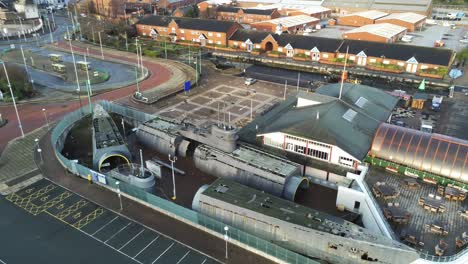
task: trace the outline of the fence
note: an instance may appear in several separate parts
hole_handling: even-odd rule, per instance
[[[91,114],[91,109],[88,107],[84,107],[66,115],[54,128],[51,135],[51,139],[55,152],[57,158],[65,168],[74,174],[86,178],[91,175],[96,183],[105,185],[113,189],[119,188],[122,192],[145,203],[147,203],[161,211],[183,222],[187,222],[200,228],[202,227],[210,231],[214,231],[220,235],[226,234],[224,228],[226,224],[176,204],[172,202],[151,194],[124,182],[119,182],[118,188],[116,183],[118,180],[112,178],[95,172],[84,166],[71,161],[64,157],[61,153],[68,133],[75,123],[87,115]],[[233,227],[229,227],[228,234],[229,238],[248,246],[258,251],[271,256],[277,259],[288,263],[305,264],[314,264],[318,262],[255,236]],[[156,117],[154,116],[128,108],[106,101],[100,101],[99,103],[106,111],[116,113],[128,118],[132,118],[140,122],[144,122]]]

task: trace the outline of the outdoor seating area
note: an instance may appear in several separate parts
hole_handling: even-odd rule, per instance
[[[382,215],[388,222],[400,241],[418,250],[431,255],[450,256],[467,247],[468,223],[468,199],[460,199],[460,195],[463,191],[453,186],[442,186],[416,178],[400,175],[390,174],[384,169],[371,167],[364,180],[369,187],[375,199],[382,211]],[[386,200],[384,194],[391,196],[390,191],[397,193],[394,198]],[[456,195],[457,199],[449,199],[445,194]],[[453,187],[456,191],[452,192]]]
[[[441,221],[437,221],[429,224],[426,224],[426,229],[428,232],[436,234],[445,236],[449,234],[448,229],[446,224],[439,222]]]
[[[412,189],[418,189],[420,188],[420,184],[418,183],[416,179],[412,178],[408,178],[404,179],[405,186]]]
[[[418,201],[418,204],[422,206],[425,210],[436,213],[442,213],[446,211],[446,208],[443,201],[442,201],[440,196],[435,196],[434,194],[430,194],[426,197],[421,196]]]
[[[399,194],[396,190],[396,189],[388,185],[384,182],[377,182],[372,188],[372,190],[375,196],[378,198],[382,197],[382,198],[386,200],[393,199],[397,198]]]
[[[466,230],[461,236],[457,236],[455,240],[456,246],[457,248],[461,249],[467,246],[468,244],[468,235]]]
[[[409,222],[411,215],[410,213],[406,211],[399,207],[399,205],[397,206],[392,206],[385,208],[384,209],[384,215],[386,219],[394,223],[399,224],[406,224]]]

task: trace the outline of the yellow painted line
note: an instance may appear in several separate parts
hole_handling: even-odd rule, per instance
[[[67,222],[62,219],[57,218],[56,216],[51,213],[47,211],[44,212],[47,214],[48,214],[55,219],[67,225],[68,226],[72,227],[74,229],[78,229],[72,225],[71,224]]]
[[[59,218],[63,219],[67,217],[69,215],[75,211],[88,204],[88,202],[84,200],[80,200],[72,205],[66,209],[55,215]]]
[[[104,213],[104,209],[99,207],[98,208],[86,216],[75,223],[73,225],[75,228],[80,229],[82,228],[96,219],[101,215]]]
[[[37,215],[42,212],[47,210],[49,208],[56,205],[57,204],[72,196],[73,195],[69,192],[63,192],[58,196],[48,201],[39,207],[37,211],[31,212],[35,215]]]

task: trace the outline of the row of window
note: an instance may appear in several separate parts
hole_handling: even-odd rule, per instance
[[[286,139],[296,140],[297,141],[301,142],[308,143],[309,147],[310,145],[314,145],[324,147],[330,149],[331,147],[330,145],[324,144],[319,142],[308,140],[301,138],[289,135],[286,135]]]

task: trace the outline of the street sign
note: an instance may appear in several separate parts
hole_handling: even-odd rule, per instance
[[[189,81],[185,81],[184,86],[184,92],[186,92],[190,91],[191,86],[191,82]]]

